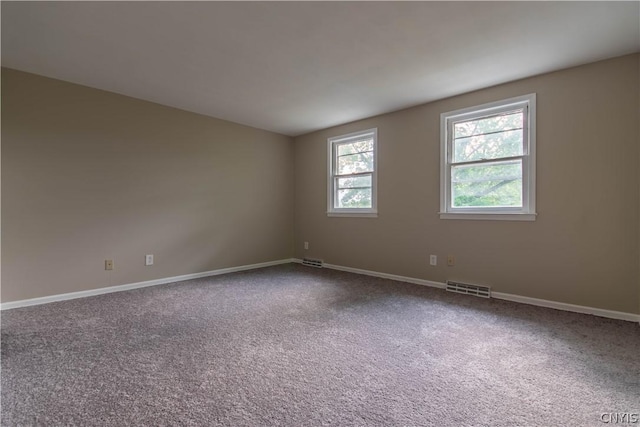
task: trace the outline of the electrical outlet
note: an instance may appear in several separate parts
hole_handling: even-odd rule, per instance
[[[455,256],[453,255],[448,255],[447,260],[447,265],[450,266],[454,266],[455,264]]]
[[[105,270],[112,270],[114,269],[114,265],[113,260],[105,260]]]
[[[154,264],[154,255],[152,254],[148,254],[146,255],[145,256],[145,266],[150,266]]]
[[[437,264],[437,255],[430,255],[430,265],[432,266],[436,266]]]
[[[309,249],[309,242],[304,242],[304,249],[307,250]]]

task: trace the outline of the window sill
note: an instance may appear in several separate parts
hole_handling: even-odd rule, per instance
[[[330,217],[354,217],[373,218],[377,218],[379,213],[370,211],[366,212],[337,212],[333,211],[331,212],[327,212],[327,216]]]
[[[440,219],[452,220],[494,220],[517,221],[535,221],[537,214],[535,213],[478,213],[477,212],[471,213],[455,213],[439,212]]]

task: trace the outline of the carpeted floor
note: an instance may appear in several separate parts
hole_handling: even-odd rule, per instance
[[[640,329],[639,324],[448,293],[442,290],[347,273],[292,264],[2,312],[1,425],[157,426],[170,425],[215,426],[512,426],[601,425],[609,413],[638,413],[640,409]]]

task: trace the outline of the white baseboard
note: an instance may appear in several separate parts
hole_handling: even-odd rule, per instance
[[[438,282],[404,276],[372,271],[329,264],[324,264],[324,267],[332,269],[377,277],[403,282],[444,289],[446,288],[446,284]]]
[[[164,278],[122,285],[68,293],[30,299],[8,302],[0,304],[0,310],[5,310],[36,305],[45,304],[53,302],[81,298],[109,293],[125,291],[140,288],[165,284],[188,280],[254,269],[272,266],[294,262],[293,258],[280,260],[227,268],[203,272]]]
[[[608,318],[636,322],[640,323],[640,314],[629,313],[584,306],[577,305],[553,301],[498,292],[492,292],[490,297],[504,300],[549,308],[566,311],[593,315]],[[446,285],[445,283],[384,273],[361,269],[341,266],[325,263],[323,267],[331,269],[344,271],[371,276],[384,278],[404,282],[445,289]],[[302,259],[293,259],[292,262],[301,263]]]
[[[61,294],[37,298],[8,302],[0,304],[0,310],[5,310],[67,300],[123,291],[152,286],[242,271],[290,263],[302,263],[301,259],[292,258],[248,265],[226,268],[203,272],[158,279],[148,281],[76,292]],[[640,314],[629,313],[590,307],[504,293],[500,292],[492,292],[492,298],[505,300],[532,305],[597,316],[640,323]],[[444,283],[362,269],[329,264],[323,264],[326,268],[398,281],[443,289],[447,286]]]
[[[498,292],[492,292],[491,295],[493,298],[505,300],[532,305],[579,313],[595,315],[596,316],[614,319],[631,321],[634,322],[640,322],[640,314],[629,313],[577,305],[547,300],[510,294]]]

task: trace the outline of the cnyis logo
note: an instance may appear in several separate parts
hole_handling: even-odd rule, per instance
[[[640,424],[640,412],[624,412],[620,413],[614,412],[608,412],[600,414],[600,421],[606,424]]]

